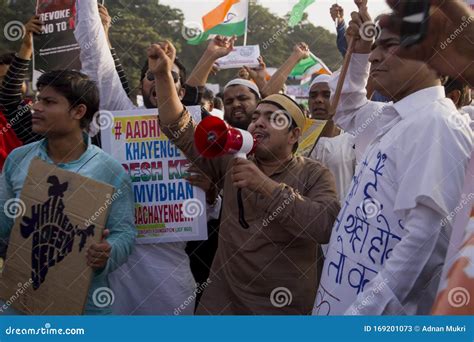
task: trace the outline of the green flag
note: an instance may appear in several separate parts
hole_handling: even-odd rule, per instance
[[[293,8],[288,23],[289,27],[293,27],[295,26],[302,20],[305,9],[315,2],[315,0],[300,0]]]
[[[316,74],[331,74],[330,70],[321,59],[314,55],[311,52],[309,57],[301,60],[291,71],[290,76],[297,78],[302,78],[305,76]]]

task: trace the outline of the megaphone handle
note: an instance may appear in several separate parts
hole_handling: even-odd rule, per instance
[[[241,226],[245,229],[249,229],[249,224],[246,222],[245,217],[243,202],[242,197],[242,191],[240,187],[237,192],[237,199],[239,214],[239,222]],[[240,158],[247,159],[247,155],[245,153],[239,152],[235,154],[235,158]]]
[[[239,222],[241,226],[245,229],[247,229],[249,228],[249,224],[246,222],[245,217],[243,202],[242,197],[242,190],[240,187],[237,192],[237,199],[239,214]]]

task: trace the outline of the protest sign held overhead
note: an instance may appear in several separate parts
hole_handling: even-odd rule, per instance
[[[33,83],[35,83],[39,76],[47,71],[68,69],[81,70],[81,64],[79,56],[80,50],[73,33],[75,28],[76,0],[57,0],[53,2],[46,0],[38,0],[37,5],[37,13],[44,25],[42,34],[34,36],[34,43],[35,51],[33,61]]]
[[[258,45],[251,45],[247,46],[239,46],[235,47],[233,51],[228,55],[217,60],[216,64],[220,69],[239,68],[246,66],[253,68],[259,66],[258,58],[260,55],[260,49]]]

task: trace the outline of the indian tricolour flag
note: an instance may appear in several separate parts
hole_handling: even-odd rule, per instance
[[[198,37],[188,40],[189,44],[195,45],[199,44],[208,39],[210,35],[241,36],[246,33],[248,12],[248,0],[224,0],[221,4],[202,17],[203,31]]]
[[[324,74],[329,74],[333,73],[330,70],[321,59],[317,57],[311,52],[309,57],[302,60],[294,67],[290,74],[290,78],[301,80],[301,84],[304,84],[310,81],[313,75]]]

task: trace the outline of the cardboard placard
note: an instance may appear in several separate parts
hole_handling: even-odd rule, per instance
[[[215,63],[220,69],[239,68],[246,66],[253,68],[259,66],[258,57],[260,56],[260,52],[259,45],[250,45],[246,46],[239,46],[235,47],[231,53],[226,56],[219,58]]]
[[[114,192],[114,188],[107,184],[98,182],[75,173],[63,170],[36,158],[31,163],[20,197],[25,209],[24,214],[17,218],[11,232],[5,265],[0,280],[0,298],[16,309],[26,314],[39,315],[79,315],[83,313],[93,272],[87,264],[86,253],[89,246],[100,241],[107,218],[107,201]]]

